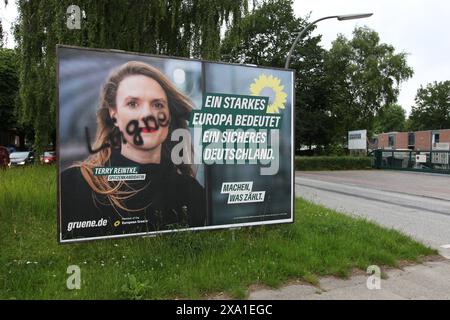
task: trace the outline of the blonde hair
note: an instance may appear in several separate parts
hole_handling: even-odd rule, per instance
[[[143,75],[153,79],[158,82],[165,92],[167,96],[170,115],[170,120],[168,134],[168,138],[163,142],[161,150],[161,161],[169,159],[171,151],[176,142],[171,141],[170,136],[175,129],[182,128],[187,129],[187,122],[189,115],[193,108],[191,100],[179,92],[175,86],[157,69],[145,63],[136,61],[131,61],[124,64],[112,71],[104,85],[100,94],[99,109],[97,112],[97,131],[93,149],[100,149],[99,151],[91,155],[85,160],[77,164],[80,168],[81,174],[92,190],[99,194],[107,197],[110,203],[114,208],[118,207],[126,211],[139,211],[143,209],[132,210],[125,207],[123,201],[140,191],[132,189],[126,182],[122,181],[114,182],[108,181],[106,176],[95,176],[92,169],[99,166],[104,166],[111,156],[113,145],[112,137],[116,135],[118,130],[110,116],[110,109],[116,109],[116,100],[117,90],[121,81],[127,77],[133,75]],[[179,173],[194,176],[194,172],[192,166],[188,164],[181,164],[175,166]],[[122,190],[125,184],[130,190]],[[121,137],[117,141],[122,142]]]

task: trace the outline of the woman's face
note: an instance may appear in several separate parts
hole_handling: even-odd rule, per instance
[[[116,101],[116,108],[110,110],[110,117],[116,119],[116,124],[119,128],[129,148],[136,148],[142,150],[151,150],[157,148],[164,142],[168,135],[168,128],[170,116],[167,97],[165,92],[158,82],[151,78],[143,75],[132,75],[126,77],[121,81],[117,90]]]

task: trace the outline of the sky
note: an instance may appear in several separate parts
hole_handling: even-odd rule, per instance
[[[393,45],[397,52],[406,52],[408,64],[414,69],[414,76],[402,84],[398,102],[409,114],[418,88],[432,82],[450,80],[450,38],[448,34],[450,29],[450,1],[444,0],[294,0],[294,12],[297,17],[304,17],[310,14],[309,22],[325,16],[334,15],[372,12],[372,17],[358,20],[340,21],[333,19],[325,20],[318,23],[313,35],[322,34],[322,40],[321,45],[328,50],[339,33],[351,39],[353,29],[357,26],[367,26],[379,33],[381,42]],[[10,24],[17,18],[17,10],[14,0],[10,0],[6,8],[3,0],[0,0],[0,17],[3,22],[3,27],[7,32]],[[11,33],[7,35],[6,47],[14,47],[14,42]]]

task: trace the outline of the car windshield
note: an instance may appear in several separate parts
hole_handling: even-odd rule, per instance
[[[48,152],[44,152],[44,156],[47,157],[51,157],[55,156],[55,152],[50,152],[52,151]]]
[[[29,154],[29,152],[15,152],[10,155],[10,158],[13,159],[26,158]]]

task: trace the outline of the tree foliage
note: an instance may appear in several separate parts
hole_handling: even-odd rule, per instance
[[[16,126],[14,110],[15,102],[17,96],[18,88],[17,59],[14,50],[5,48],[0,48],[0,120],[0,129],[11,129]]]
[[[383,107],[396,102],[399,92],[399,84],[412,76],[414,71],[407,65],[406,53],[396,53],[393,46],[381,43],[377,32],[365,27],[353,30],[353,37],[350,41],[341,35],[334,41],[326,59],[326,72],[331,84],[331,99],[332,103],[331,110],[335,126],[334,130],[338,140],[345,141],[348,130],[366,129],[371,132],[373,128],[375,114]]]
[[[280,67],[284,66],[286,55],[297,35],[296,33],[305,25],[305,21],[294,16],[292,7],[293,3],[292,0],[269,0],[259,4],[235,26],[227,30],[221,48],[221,57],[223,61],[253,64],[276,67]],[[295,53],[297,58],[301,53],[301,49],[305,44],[304,42],[296,47]]]
[[[146,1],[128,0],[98,1],[80,0],[76,3],[83,12],[80,29],[68,29],[67,24],[67,8],[74,3],[67,0],[17,0],[19,19],[15,29],[15,37],[18,47],[20,67],[20,103],[18,113],[21,123],[33,125],[36,133],[35,147],[42,148],[51,140],[51,136],[55,131],[56,86],[55,53],[56,44],[78,45],[87,47],[112,48],[138,52],[200,58],[214,60],[219,58],[220,28],[223,23],[236,24],[247,10],[247,0],[158,0]]]
[[[409,120],[410,130],[417,130],[450,129],[450,81],[436,82],[430,83],[425,87],[421,86],[418,90],[415,100],[416,105],[412,108]]]
[[[400,105],[396,104],[390,104],[381,108],[378,112],[375,118],[374,129],[374,133],[382,133],[398,131],[399,132],[406,130],[406,112]]]

